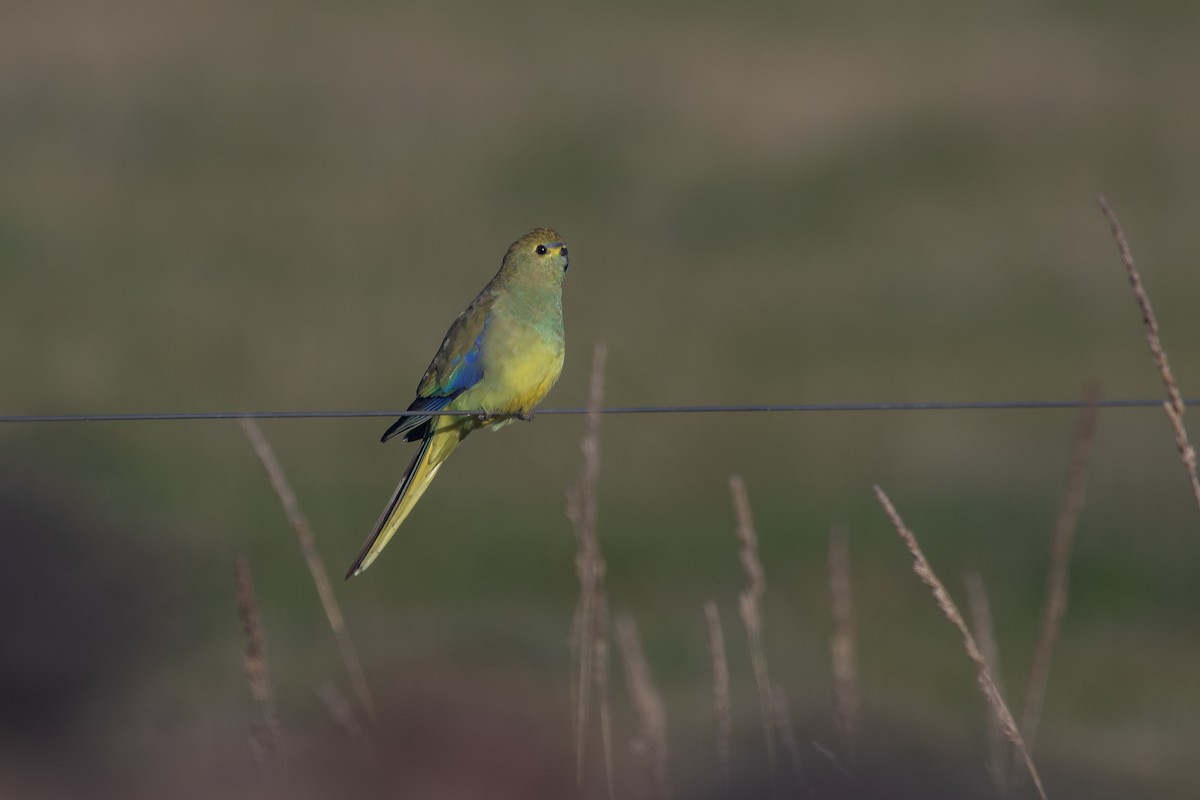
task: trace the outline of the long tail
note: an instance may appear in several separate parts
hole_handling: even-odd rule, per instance
[[[440,466],[462,439],[456,430],[430,433],[423,439],[417,452],[367,540],[346,575],[346,579],[356,576],[368,568],[384,548],[413,508],[435,476]]]

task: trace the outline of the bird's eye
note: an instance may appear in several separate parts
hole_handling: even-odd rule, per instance
[[[540,243],[536,248],[536,253],[539,255],[544,255],[548,252],[546,246]]]

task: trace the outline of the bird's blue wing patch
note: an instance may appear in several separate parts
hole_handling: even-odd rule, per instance
[[[416,398],[407,411],[440,411],[456,398],[481,380],[484,373],[482,361],[481,346],[487,326],[486,322],[467,351],[452,358],[447,365],[447,375],[430,394]],[[395,422],[380,439],[383,443],[396,436],[403,435],[407,441],[417,441],[426,434],[426,425],[433,417],[426,415],[406,415]]]
[[[486,324],[474,341],[470,349],[464,353],[456,356],[449,363],[449,374],[438,394],[446,393],[455,395],[459,394],[479,382],[483,376],[483,368],[481,350],[482,341],[487,328]]]

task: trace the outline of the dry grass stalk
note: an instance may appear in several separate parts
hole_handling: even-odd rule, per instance
[[[239,616],[246,642],[244,657],[244,668],[252,697],[259,707],[261,718],[259,723],[250,728],[250,746],[260,770],[265,778],[276,772],[282,775],[285,771],[280,744],[280,726],[275,707],[268,673],[264,639],[258,616],[252,581],[247,562],[242,555],[235,560],[234,573]]]
[[[1050,670],[1051,660],[1068,604],[1069,566],[1077,524],[1085,500],[1086,469],[1096,424],[1098,391],[1092,386],[1085,394],[1086,405],[1079,416],[1068,466],[1063,500],[1052,537],[1046,592],[1037,642],[1023,697],[1021,720],[1024,739],[1031,752],[1034,748]]]
[[[580,685],[578,678],[583,669],[583,656],[581,644],[584,640],[582,614],[582,601],[577,601],[567,642],[570,656],[570,676],[569,681],[571,726],[573,741],[576,749],[577,763],[577,783],[582,781],[582,750],[580,741],[581,719],[584,713],[580,710],[581,693],[583,689]],[[568,503],[570,499],[570,492],[568,488]],[[588,659],[593,655],[589,652]]]
[[[597,490],[600,466],[599,430],[601,419],[599,410],[603,401],[606,347],[598,343],[594,350],[588,398],[585,433],[581,445],[583,464],[579,480],[567,491],[567,515],[574,529],[577,542],[576,569],[580,584],[580,592],[570,644],[575,672],[572,687],[577,780],[582,781],[587,725],[592,702],[591,693],[594,683],[599,696],[602,743],[606,778],[610,797],[614,796],[610,714],[608,704],[608,628],[607,595],[604,589],[605,563],[601,553],[596,529],[597,517]]]
[[[1096,199],[1109,225],[1127,273],[1131,288],[1142,315],[1146,339],[1153,359],[1158,367],[1168,398],[1164,403],[1164,409],[1170,421],[1181,460],[1188,475],[1196,504],[1200,509],[1200,478],[1197,473],[1197,458],[1195,450],[1190,443],[1183,421],[1185,406],[1161,341],[1157,320],[1123,232],[1115,216],[1102,194]]]
[[[999,649],[995,635],[989,600],[982,577],[977,571],[966,573],[964,580],[973,630],[982,653],[989,666],[998,690],[1003,692],[999,667]],[[1007,797],[1009,793],[1010,748],[1001,723],[993,708],[989,704],[988,709],[989,756],[988,772],[998,797]]]
[[[835,753],[816,740],[812,740],[810,743],[814,751],[824,758],[840,773],[848,779],[853,780],[854,776],[852,772],[843,765],[838,759]]]
[[[607,633],[609,628],[607,592],[602,588],[598,592],[596,607],[596,622],[593,640],[594,656],[594,673],[601,731],[601,736],[606,785],[610,800],[615,800],[615,787],[614,782],[611,719],[609,696],[609,641]]]
[[[730,784],[731,774],[730,762],[732,723],[729,673],[724,636],[719,611],[715,602],[709,601],[703,606],[707,624],[709,649],[711,659],[713,679],[713,697],[716,734],[716,752],[718,764],[724,785],[728,788]]]
[[[906,526],[888,497],[880,487],[876,485],[875,492],[879,502],[912,556],[914,572],[930,590],[943,614],[959,631],[963,639],[966,653],[977,669],[977,679],[985,700],[994,711],[1006,736],[1020,754],[1028,770],[1039,796],[1043,800],[1047,797],[1039,775],[1015,721],[994,679],[988,663],[949,594],[930,566],[919,546],[915,536]]]
[[[739,610],[747,635],[752,665],[758,690],[764,735],[772,786],[774,786],[776,767],[775,723],[771,688],[763,639],[761,600],[765,592],[765,574],[759,557],[757,539],[745,484],[739,475],[731,475],[729,482],[736,520],[736,534],[741,544],[740,559],[749,581],[747,588],[739,595]]]
[[[621,651],[629,690],[639,721],[639,734],[634,743],[634,750],[646,754],[656,795],[661,798],[669,798],[672,793],[668,775],[667,722],[665,706],[661,694],[653,682],[641,646],[636,624],[630,615],[624,613],[617,619],[615,630],[618,645]]]
[[[802,784],[804,780],[803,771],[803,763],[798,745],[791,722],[789,705],[785,694],[779,686],[773,686],[771,693],[771,704],[775,727],[778,731],[784,748],[788,755],[797,781]]]
[[[316,689],[316,694],[326,708],[332,719],[345,731],[349,738],[361,746],[364,752],[370,755],[374,755],[373,745],[365,730],[355,715],[351,705],[342,691],[331,681],[325,681]]]
[[[243,418],[240,422],[249,442],[264,468],[297,538],[348,673],[350,681],[363,708],[369,717],[374,717],[374,702],[368,687],[357,652],[347,629],[324,564],[317,550],[314,537],[306,518],[300,510],[294,493],[272,448],[265,438],[258,424],[252,419]]]
[[[830,647],[834,719],[848,762],[853,764],[856,747],[860,698],[856,662],[852,595],[847,532],[844,526],[837,526],[831,531],[828,554],[828,572],[831,601],[832,628]]]

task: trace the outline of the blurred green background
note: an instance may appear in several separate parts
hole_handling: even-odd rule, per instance
[[[534,225],[555,225],[570,242],[567,367],[547,406],[582,405],[593,343],[607,343],[609,404],[1072,399],[1093,379],[1110,398],[1161,394],[1119,259],[1093,196],[1106,193],[1131,239],[1185,395],[1200,382],[1200,148],[1200,7],[1186,2],[969,5],[941,2],[573,4],[121,2],[55,2],[7,7],[0,25],[0,405],[6,413],[403,408],[452,319],[492,274],[509,242]],[[293,536],[241,431],[231,422],[0,426],[3,650],[0,791],[11,797],[257,796],[259,789],[246,732],[256,713],[243,677],[231,562],[246,553],[254,576],[294,786],[306,796],[602,797],[594,750],[583,789],[574,788],[566,640],[578,591],[563,493],[580,466],[581,417],[545,417],[473,440],[443,471],[396,541],[365,577],[335,587],[381,708],[372,757],[332,720],[314,690],[345,675]],[[730,472],[746,477],[767,573],[766,638],[772,675],[788,695],[808,778],[821,794],[932,792],[987,797],[985,712],[957,635],[939,615],[870,491],[885,487],[956,597],[965,571],[980,569],[992,597],[1005,681],[1015,699],[1028,668],[1075,417],[1068,411],[606,417],[598,513],[613,608],[634,614],[669,713],[672,779],[684,796],[717,797],[703,602],[719,603],[731,652],[737,797],[767,787],[758,711],[735,600],[743,584],[726,484]],[[1051,796],[1196,796],[1200,725],[1200,523],[1163,414],[1150,410],[1101,413],[1072,573],[1071,604],[1054,661],[1037,755]],[[351,561],[411,454],[376,442],[388,419],[264,422],[335,576]],[[831,719],[825,546],[836,523],[850,531],[863,701],[863,750],[856,779],[830,777]],[[646,781],[628,745],[636,730],[618,662],[612,665],[619,794],[640,796]]]

